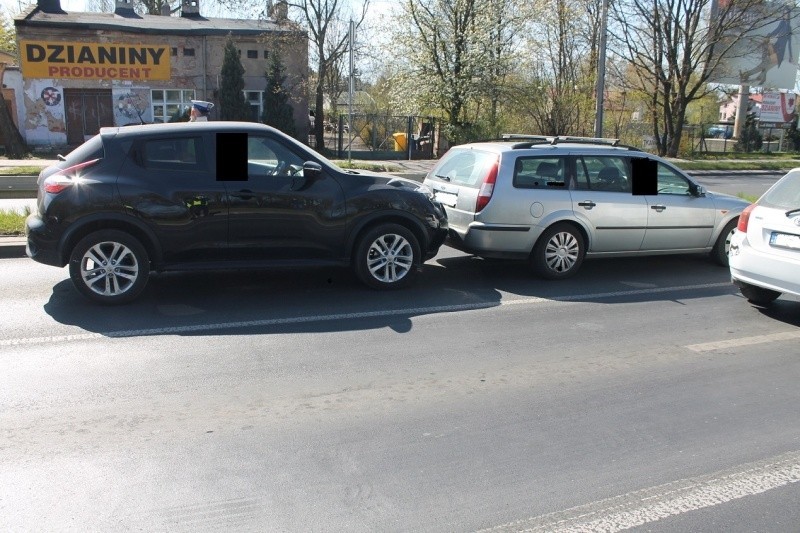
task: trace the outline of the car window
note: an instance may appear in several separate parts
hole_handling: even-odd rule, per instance
[[[497,161],[497,154],[468,149],[462,150],[450,150],[433,169],[432,175],[454,184],[477,188],[481,185],[491,165]]]
[[[760,205],[782,209],[796,209],[800,208],[800,172],[791,172],[780,180],[771,188],[767,192],[759,201]]]
[[[691,191],[690,184],[688,180],[673,169],[659,162],[657,174],[657,190],[658,194],[684,195],[690,195]]]
[[[271,137],[249,135],[247,141],[247,152],[248,174],[249,178],[254,179],[266,176],[293,176],[302,171],[304,161],[299,156]]]
[[[559,157],[541,158],[521,157],[516,159],[513,180],[513,186],[519,188],[565,188],[565,162],[563,158]]]
[[[100,159],[104,157],[104,148],[101,136],[98,134],[93,137],[68,154],[65,159],[63,167],[68,167],[96,159]]]
[[[582,156],[577,160],[576,179],[577,188],[582,189],[611,192],[631,192],[631,181],[628,168],[624,158],[607,156]]]
[[[157,169],[187,171],[195,171],[205,167],[205,159],[201,137],[179,137],[177,138],[166,138],[146,140],[143,145],[143,164],[146,168]]]

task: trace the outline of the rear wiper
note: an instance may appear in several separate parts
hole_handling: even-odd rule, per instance
[[[447,176],[435,175],[435,177],[445,181],[451,181],[451,178]]]
[[[798,209],[793,209],[786,212],[785,215],[788,217],[790,217],[796,214],[800,213],[800,208],[796,208]]]

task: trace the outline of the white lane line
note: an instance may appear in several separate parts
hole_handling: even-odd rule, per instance
[[[536,297],[510,300],[476,302],[464,304],[408,308],[335,314],[302,316],[247,321],[229,322],[145,329],[111,331],[103,333],[95,333],[11,339],[0,340],[0,347],[52,343],[103,338],[122,338],[129,337],[193,333],[209,331],[299,324],[304,323],[413,315],[419,315],[506,307],[514,305],[536,305],[546,303],[568,302],[653,294],[682,291],[692,291],[728,287],[735,290],[730,283],[711,283],[695,285],[664,287],[590,294],[572,295],[549,298]]]
[[[690,345],[684,346],[688,349],[695,352],[702,352],[718,350],[765,343],[788,340],[800,339],[800,331],[790,331],[777,333],[731,339]]]
[[[794,451],[768,459],[703,476],[686,479],[630,493],[562,511],[513,522],[482,530],[480,532],[578,532],[600,531],[607,533],[621,531],[689,512],[722,504],[738,499],[758,494],[800,481],[800,451]]]

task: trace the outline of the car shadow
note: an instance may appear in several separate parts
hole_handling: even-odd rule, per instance
[[[526,262],[482,259],[450,250],[448,254],[428,262],[412,286],[398,291],[375,291],[362,286],[348,268],[323,268],[280,271],[237,271],[170,273],[153,275],[144,293],[133,303],[122,306],[102,306],[91,303],[80,295],[68,280],[58,283],[43,309],[57,322],[109,337],[170,335],[318,333],[389,328],[400,334],[412,331],[414,317],[491,308],[513,300],[537,299],[559,301],[582,301],[606,304],[658,301],[678,301],[735,292],[726,269],[715,266],[706,257],[674,256],[586,261],[575,277],[560,282],[535,278]]]
[[[771,319],[782,322],[786,324],[800,328],[800,298],[788,298],[784,296],[780,298],[767,307],[758,306],[745,301],[745,305],[750,305],[759,311],[763,315]]]

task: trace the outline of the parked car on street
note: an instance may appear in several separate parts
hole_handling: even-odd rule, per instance
[[[304,145],[268,126],[252,123],[226,122],[197,122],[105,128],[58,163],[43,170],[38,179],[38,207],[27,219],[27,254],[36,261],[59,267],[69,264],[70,277],[80,293],[97,302],[112,304],[131,301],[144,289],[151,271],[198,269],[288,267],[311,265],[351,265],[362,282],[375,289],[389,289],[407,285],[426,259],[435,256],[447,233],[446,214],[427,188],[416,182],[394,177],[343,170]]]
[[[423,180],[447,211],[449,222],[449,245],[483,257],[515,258],[529,261],[536,272],[545,278],[558,279],[570,277],[578,271],[585,257],[610,257],[665,254],[708,253],[721,265],[727,266],[727,250],[740,213],[749,203],[736,197],[708,192],[675,166],[660,158],[631,147],[619,146],[616,140],[557,137],[508,136],[505,141],[473,143],[452,148]]]
[[[730,254],[730,268],[733,283],[737,285],[744,296],[752,303],[764,306],[771,303],[784,293],[800,296],[800,167],[787,173],[753,204],[744,210],[739,219],[737,230],[731,241]]]

